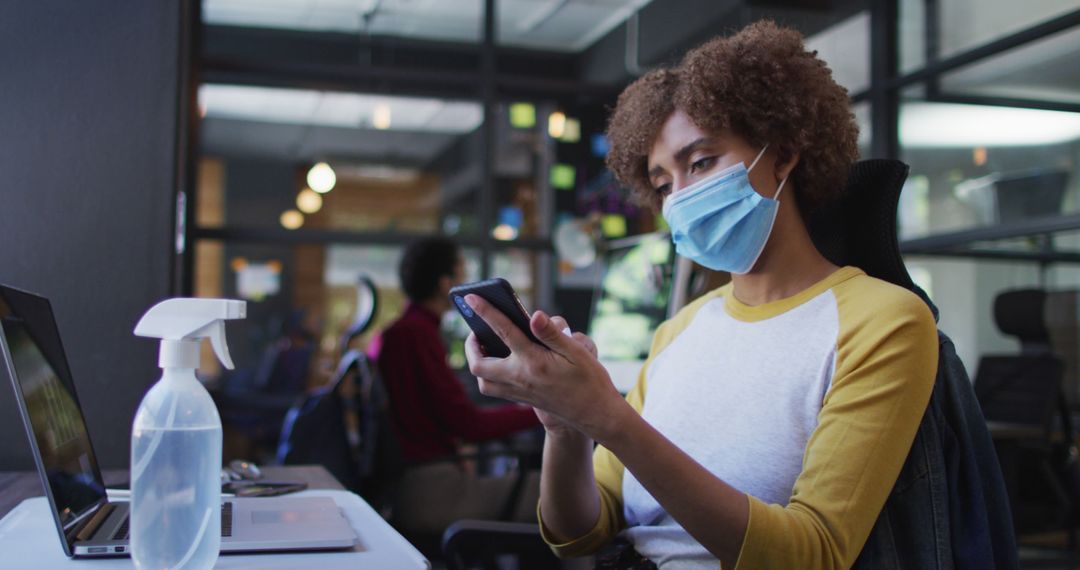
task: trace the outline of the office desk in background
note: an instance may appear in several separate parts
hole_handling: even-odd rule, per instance
[[[295,496],[314,495],[330,496],[336,501],[359,536],[359,544],[351,550],[296,553],[233,554],[220,556],[214,568],[229,569],[280,569],[317,567],[321,570],[374,568],[390,570],[399,569],[430,569],[430,563],[357,495],[345,491],[339,482],[321,466],[295,466],[279,467],[267,466],[262,470],[267,481],[302,481],[308,483],[310,489]],[[37,472],[0,472],[0,517],[0,547],[6,554],[0,562],[0,568],[86,568],[92,565],[94,570],[135,567],[129,558],[69,560],[64,554]],[[128,473],[124,470],[102,472],[107,485],[127,481]]]

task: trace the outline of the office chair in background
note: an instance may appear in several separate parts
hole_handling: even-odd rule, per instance
[[[1080,503],[1080,468],[1078,464],[1070,414],[1063,390],[1064,363],[1053,351],[1046,321],[1047,292],[1039,289],[1024,289],[1003,292],[996,297],[994,304],[995,322],[1002,333],[1016,337],[1020,343],[1020,353],[1011,355],[986,355],[981,358],[975,378],[974,388],[985,415],[995,433],[995,445],[1000,458],[1017,532],[1021,534],[1066,528],[1069,532],[1069,544],[1074,547],[1077,508]],[[1054,424],[1060,419],[1060,430]]]
[[[374,325],[379,305],[377,289],[370,278],[362,275],[359,280],[357,317],[343,336],[340,343],[341,356],[332,378],[327,384],[302,397],[285,416],[276,458],[280,464],[321,464],[346,487],[361,494],[378,510],[386,503],[379,487],[375,471],[377,455],[387,447],[380,444],[380,435],[385,438],[385,430],[379,430],[380,415],[386,404],[372,365],[364,353],[351,347],[351,343]]]

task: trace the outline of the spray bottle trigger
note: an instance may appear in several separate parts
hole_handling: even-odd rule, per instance
[[[234,365],[227,345],[225,339],[225,328],[224,321],[218,320],[211,324],[207,332],[213,349],[216,355],[223,365],[228,369],[234,369]]]

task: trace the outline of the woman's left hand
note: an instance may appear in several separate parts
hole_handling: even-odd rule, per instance
[[[615,416],[614,411],[626,404],[612,383],[608,374],[589,347],[590,343],[567,335],[544,312],[536,311],[530,320],[530,330],[547,348],[532,341],[498,310],[476,295],[469,295],[464,299],[510,349],[511,355],[505,358],[485,357],[474,333],[469,335],[464,346],[471,373],[478,377],[481,393],[527,404],[556,416],[571,426],[594,439],[602,441]]]

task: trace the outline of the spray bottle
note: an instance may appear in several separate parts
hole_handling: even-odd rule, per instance
[[[246,302],[217,299],[175,298],[158,303],[144,315],[135,328],[135,335],[162,339],[158,363],[164,374],[144,397],[134,418],[131,451],[131,510],[130,521],[132,558],[137,568],[208,569],[214,566],[220,550],[222,435],[221,423],[214,401],[194,374],[199,365],[201,338],[209,338],[215,353],[225,367],[231,369],[233,365],[225,340],[224,320],[246,318]]]

